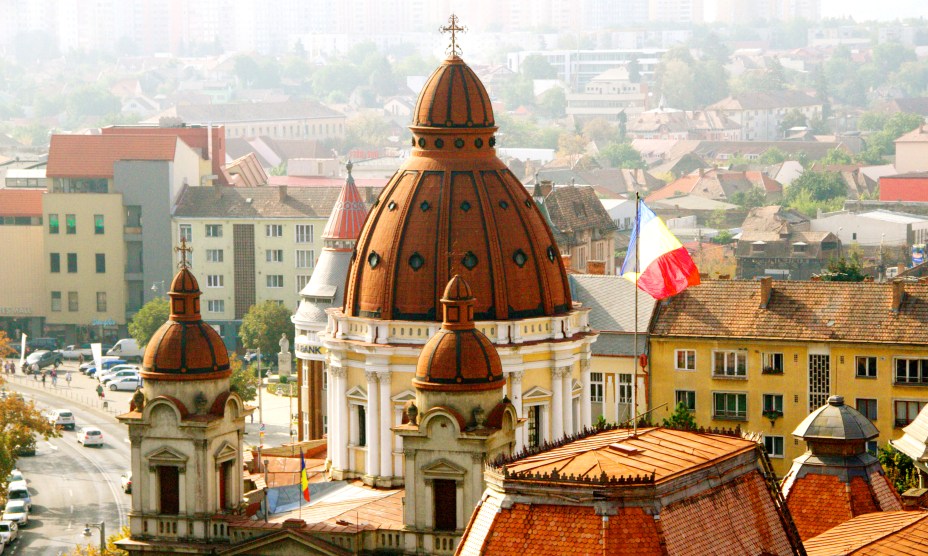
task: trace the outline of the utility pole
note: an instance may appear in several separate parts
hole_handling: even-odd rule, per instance
[[[257,350],[257,372],[259,380],[258,395],[258,402],[259,420],[262,426],[264,425],[263,414],[262,392],[264,383],[262,374],[261,369],[261,351],[259,347]]]

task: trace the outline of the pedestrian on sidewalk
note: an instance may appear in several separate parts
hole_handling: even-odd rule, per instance
[[[41,381],[43,388],[45,387],[46,383],[46,372],[44,371],[42,371],[41,376]]]
[[[72,379],[71,372],[69,369],[66,373],[66,381],[69,388],[70,388],[71,380]]]
[[[79,355],[78,362],[79,368],[81,364],[82,366],[84,362],[84,357],[83,353],[80,353]]]
[[[51,372],[51,379],[52,385],[53,387],[57,387],[57,370],[53,369]]]
[[[99,384],[96,389],[98,396],[101,400],[104,398],[104,392],[103,385]]]

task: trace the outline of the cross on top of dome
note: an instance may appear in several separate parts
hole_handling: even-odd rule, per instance
[[[447,52],[453,57],[462,53],[456,42],[456,35],[458,32],[463,33],[467,32],[467,28],[458,25],[458,19],[456,15],[452,14],[449,18],[449,25],[439,28],[442,33],[451,33],[451,42]]]
[[[193,248],[187,246],[185,237],[181,237],[180,246],[174,248],[174,251],[181,253],[181,257],[180,268],[184,269],[188,269],[187,254],[188,253],[192,252]]]

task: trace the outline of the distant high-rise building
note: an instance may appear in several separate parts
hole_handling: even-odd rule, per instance
[[[649,19],[652,21],[663,21],[677,23],[699,23],[704,21],[704,6],[702,0],[650,0],[649,5]]]
[[[748,23],[760,20],[776,20],[785,21],[794,19],[819,20],[821,15],[821,0],[717,0],[715,20],[719,22],[732,23]]]

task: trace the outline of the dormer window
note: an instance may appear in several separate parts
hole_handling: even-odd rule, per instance
[[[761,253],[765,252],[766,248],[766,242],[762,241],[756,241],[751,244],[751,249],[752,253]]]
[[[807,251],[808,244],[804,242],[796,242],[792,244],[793,252],[796,253],[806,253]]]

